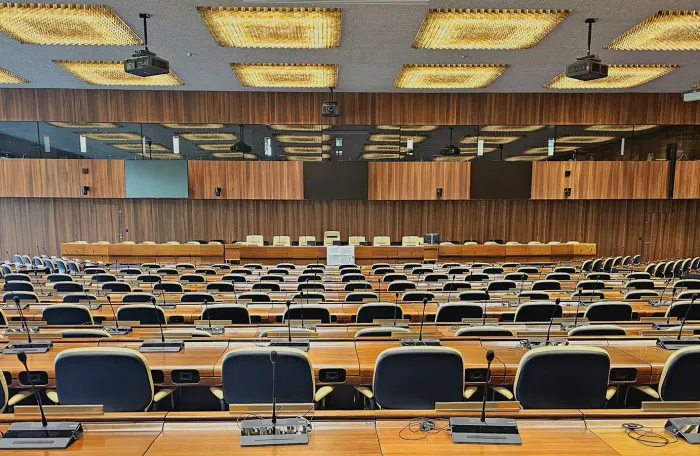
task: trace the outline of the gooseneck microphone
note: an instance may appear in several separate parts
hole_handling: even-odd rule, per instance
[[[114,317],[115,321],[115,327],[117,330],[118,332],[119,324],[117,314],[114,309],[111,299],[110,295],[107,295],[106,298],[107,300]]]
[[[32,341],[29,328],[26,321],[22,311],[19,298],[17,296],[13,296],[13,301],[17,308],[18,312],[20,316],[21,326],[26,330],[27,336],[27,342],[31,345]],[[12,294],[14,295],[14,291]]]
[[[520,286],[520,290],[518,294],[518,296],[517,305],[519,306],[521,302],[521,297],[523,290],[525,278],[525,273],[520,273],[524,275],[521,275]]]
[[[488,390],[488,384],[490,380],[491,374],[490,368],[491,364],[495,357],[494,351],[490,349],[486,351],[487,369],[486,377],[485,382],[485,387],[482,402],[482,407],[480,420],[482,423],[485,422],[486,416],[485,417],[486,407],[486,401]]]
[[[212,326],[210,313],[208,307],[208,300],[205,298],[203,301],[203,306],[204,304],[206,314],[207,316],[208,324],[210,331],[212,330]]]
[[[451,293],[453,289],[453,285],[455,280],[456,274],[453,274],[451,282],[449,287],[448,294],[447,298],[446,303],[449,303],[451,295]]]
[[[397,322],[397,316],[399,304],[398,301],[399,297],[399,293],[397,291],[395,294],[395,301],[393,325],[396,326]]]
[[[428,300],[428,298],[424,296],[423,301],[423,308],[420,328],[418,341],[422,343],[422,335],[425,318],[425,313]]]
[[[579,298],[577,301],[576,309],[575,312],[574,327],[578,326],[577,325],[577,321],[581,302],[581,297],[579,293]]]
[[[377,279],[378,287],[378,301],[381,302],[381,283],[382,279],[380,278]]]
[[[277,420],[276,415],[276,393],[275,389],[276,371],[276,364],[278,360],[278,355],[277,351],[273,350],[270,353],[270,359],[272,366],[272,417],[271,419],[273,426],[275,425]]]
[[[45,428],[49,425],[48,424],[44,411],[42,402],[33,380],[27,364],[27,354],[23,351],[19,351],[17,355],[18,360],[22,363],[33,391],[40,413],[42,426]],[[49,437],[48,430],[49,429],[45,429],[46,433],[47,438]]]
[[[690,311],[692,308],[692,306],[697,298],[698,295],[695,292],[692,296],[690,305],[689,305],[687,310],[681,323],[681,325],[677,336],[677,340],[680,340],[683,328],[688,318]]]
[[[549,345],[550,343],[550,335],[551,329],[553,322],[553,320],[556,314],[557,310],[560,306],[560,300],[558,297],[555,301],[555,305],[551,316],[550,319],[546,336],[545,342],[545,346]]]
[[[287,309],[287,317],[288,341],[291,345],[292,340],[291,329],[291,317],[290,313],[291,305],[291,301],[287,299],[286,303]]]
[[[160,320],[160,315],[159,310],[156,304],[156,300],[155,297],[151,297],[150,301],[154,308],[154,312],[156,313],[156,319],[158,323],[161,336],[161,341],[164,345],[165,343],[165,339],[161,321]]]

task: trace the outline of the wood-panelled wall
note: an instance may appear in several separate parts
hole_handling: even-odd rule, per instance
[[[125,198],[125,189],[124,161],[114,160],[58,160],[36,159],[9,159],[0,161],[0,197],[48,197],[71,198]],[[82,195],[82,186],[90,187],[87,195]],[[87,174],[81,173],[84,168],[88,170]]]
[[[696,234],[700,221],[700,200],[585,200],[565,201],[549,200],[409,201],[290,201],[139,199],[135,200],[2,198],[0,202],[0,256],[5,257],[5,251],[34,253],[37,244],[53,254],[61,242],[76,240],[118,242],[120,209],[124,216],[125,240],[164,242],[168,240],[215,239],[235,240],[250,234],[261,234],[270,239],[275,235],[314,235],[319,239],[325,230],[338,229],[343,238],[353,235],[388,235],[397,240],[403,235],[418,235],[428,232],[440,232],[443,239],[484,241],[492,238],[521,241],[578,240],[598,243],[599,255],[643,252],[646,258],[700,255],[700,237]]]
[[[304,199],[303,185],[303,162],[295,162],[269,161],[263,162],[211,161],[190,161],[188,163],[188,175],[189,197],[193,199],[249,199],[272,200],[299,200]],[[221,195],[217,197],[214,192],[216,187],[221,188]]]
[[[470,187],[470,163],[412,162],[401,163],[397,162],[376,163],[368,163],[368,200],[462,200],[469,199]],[[443,196],[438,199],[437,192],[438,187],[443,189]]]
[[[533,162],[531,199],[663,199],[667,198],[667,190],[669,175],[669,164],[665,161],[648,162],[638,161],[623,161],[593,162]],[[565,188],[571,188],[571,195],[567,198],[564,193]],[[570,171],[570,176],[566,176],[566,171]]]
[[[682,103],[681,97],[673,93],[394,93],[335,93],[342,107],[342,117],[331,119],[321,117],[321,103],[329,97],[327,92],[282,93],[278,92],[220,92],[52,89],[8,89],[0,89],[0,120],[27,120],[93,122],[115,121],[126,122],[216,122],[236,124],[287,123],[333,123],[355,125],[390,124],[426,124],[449,125],[504,124],[516,125],[547,124],[700,124],[700,103]]]
[[[696,199],[700,198],[700,161],[677,161],[676,166],[674,184],[674,199]]]

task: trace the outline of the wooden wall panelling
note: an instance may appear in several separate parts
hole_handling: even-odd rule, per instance
[[[677,161],[676,166],[674,184],[674,199],[695,199],[700,198],[700,161]]]
[[[193,199],[230,199],[293,200],[303,199],[303,162],[265,161],[248,162],[242,161],[195,161],[189,160],[188,165],[189,197]],[[222,192],[220,197],[215,196],[215,187],[222,187]]]
[[[126,198],[124,164],[124,160],[106,160],[94,159],[92,160],[72,160],[76,169],[72,172],[77,172],[79,177],[79,187],[86,186],[90,187],[87,198]],[[82,174],[82,168],[88,168],[88,174]],[[55,160],[46,160],[49,161],[57,161]]]
[[[470,183],[470,163],[412,162],[379,162],[368,164],[368,200],[460,200],[469,199]],[[443,198],[437,198],[436,188],[443,188]]]
[[[0,120],[8,120],[21,121],[36,120],[37,116],[37,106],[36,91],[33,89],[14,89],[6,88],[0,90]]]

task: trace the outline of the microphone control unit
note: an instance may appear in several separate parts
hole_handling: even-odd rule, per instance
[[[144,353],[163,352],[161,353],[180,352],[184,347],[184,340],[174,340],[176,339],[162,341],[157,339],[151,339],[149,340],[144,340],[138,350],[139,352]]]
[[[308,444],[311,425],[308,420],[300,417],[294,418],[277,418],[273,424],[273,419],[254,419],[241,421],[240,426],[241,432],[240,443],[242,447],[247,446],[262,446],[293,445]]]

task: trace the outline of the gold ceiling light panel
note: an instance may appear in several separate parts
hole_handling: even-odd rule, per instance
[[[54,60],[53,62],[79,79],[91,85],[122,86],[180,86],[184,84],[182,81],[172,70],[167,74],[145,77],[136,76],[125,72],[123,62],[119,61],[90,61],[68,60]]]
[[[426,14],[413,44],[413,48],[438,49],[524,49],[531,48],[557,26],[571,12],[567,10],[532,10],[510,9],[432,9]]]
[[[324,154],[315,156],[307,155],[289,155],[284,158],[289,161],[321,161],[325,160],[330,159],[330,154]]]
[[[465,144],[472,143],[476,143],[480,139],[489,144],[508,144],[516,141],[520,139],[520,136],[464,136],[459,142]]]
[[[410,126],[392,125],[377,125],[375,128],[379,130],[390,130],[406,132],[428,132],[433,131],[439,128],[439,126],[429,125],[414,125]]]
[[[483,126],[479,129],[483,132],[531,132],[539,130],[545,127],[540,125],[518,126],[494,125],[491,126]]]
[[[328,134],[324,134],[322,135],[276,135],[275,140],[279,143],[306,144],[320,144],[324,142],[332,140],[332,136]]]
[[[329,151],[333,148],[329,145],[323,145],[319,146],[290,146],[282,147],[282,151],[286,154],[318,154],[322,152]]]
[[[677,50],[681,51],[700,50],[700,11],[678,11],[660,11],[647,18],[642,22],[616,38],[605,46],[606,49],[617,50],[645,50],[670,51]]]
[[[143,143],[126,143],[124,144],[111,144],[109,145],[120,150],[131,151],[135,151],[142,152],[144,149]],[[170,150],[161,144],[151,144],[150,150],[148,145],[145,146],[145,151],[148,153],[149,151],[161,152],[165,152]]]
[[[243,86],[250,87],[263,87],[312,88],[328,88],[337,86],[337,65],[333,64],[255,64],[231,63],[233,71]]]
[[[44,4],[22,3],[0,3],[0,31],[22,43],[45,45],[95,45],[128,46],[142,45],[143,41],[109,6],[85,4]]]
[[[459,89],[486,88],[507,69],[508,65],[492,64],[404,64],[394,83],[395,88],[424,89]]]
[[[596,125],[585,128],[586,131],[592,131],[615,132],[638,132],[652,129],[657,127],[659,125]]]
[[[313,125],[309,124],[291,125],[283,125],[275,124],[273,125],[269,125],[270,129],[278,131],[321,131],[330,129],[332,125]]]
[[[234,145],[231,143],[225,143],[223,144],[201,144],[197,146],[199,150],[210,151],[230,151],[230,148]]]
[[[459,148],[461,154],[476,154],[478,153],[478,149],[474,147],[468,147],[466,148]],[[493,147],[484,147],[483,149],[483,153],[489,153],[498,150],[497,148]]]
[[[29,82],[21,77],[11,72],[4,69],[0,68],[0,84],[25,84]]]
[[[81,132],[80,135],[85,137],[89,139],[100,141],[140,141],[142,138],[140,134],[131,132]]]
[[[465,155],[461,155],[441,156],[437,156],[433,158],[433,161],[440,162],[461,162],[470,161],[478,156],[475,154]]]
[[[398,153],[375,153],[369,152],[371,153],[364,153],[360,154],[360,159],[369,160],[383,160],[400,159],[404,159],[406,155]]]
[[[556,143],[563,144],[593,144],[605,142],[617,139],[616,137],[612,136],[577,136],[573,135],[571,136],[564,136],[556,139]]]
[[[146,158],[161,159],[181,159],[184,157],[180,154],[168,153],[151,153],[145,152],[147,153],[139,153],[135,154],[135,155]]]
[[[649,65],[610,65],[607,78],[587,81],[583,81],[571,78],[567,78],[563,72],[548,82],[542,87],[553,89],[613,89],[632,88],[637,87],[668,74],[681,66],[678,65],[651,64]]]
[[[238,152],[216,152],[211,154],[212,157],[222,159],[239,159],[254,160],[258,157],[254,154]]]
[[[298,8],[276,7],[247,7],[199,6],[197,9],[218,45],[224,47],[253,48],[293,48],[316,49],[339,47],[341,32],[341,9],[333,8]]]
[[[535,148],[530,148],[522,152],[527,155],[535,155],[548,154],[548,147],[533,147]],[[570,152],[578,150],[578,147],[568,146],[555,146],[554,151],[555,153]]]
[[[548,155],[525,155],[523,156],[515,156],[509,157],[504,160],[508,161],[539,161],[544,160],[548,158]]]
[[[84,128],[107,129],[111,129],[118,128],[118,125],[114,123],[91,123],[69,122],[48,122],[50,125],[61,128]]]
[[[363,150],[367,152],[373,152],[396,153],[405,153],[409,152],[409,148],[402,146],[400,147],[396,145],[388,144],[368,144],[364,146]]]
[[[219,129],[225,126],[222,124],[217,124],[213,123],[207,124],[190,124],[182,123],[184,124],[176,123],[165,123],[160,125],[164,126],[163,127],[171,129],[191,130],[198,129]]]
[[[419,135],[415,136],[411,135],[387,134],[369,134],[369,141],[376,142],[402,143],[406,143],[409,138],[413,139],[413,143],[419,143],[424,141],[428,137]]]
[[[232,133],[218,133],[214,132],[210,133],[206,133],[183,133],[178,136],[183,139],[194,142],[201,141],[235,141],[238,137]]]

